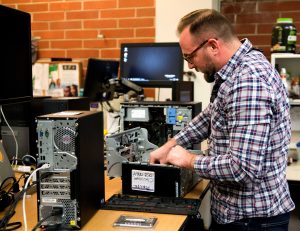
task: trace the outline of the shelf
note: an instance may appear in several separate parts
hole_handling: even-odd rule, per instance
[[[296,76],[300,76],[300,67],[299,62],[300,64],[300,54],[286,53],[274,53],[272,54],[271,55],[271,64],[275,67],[276,63],[278,66],[279,70],[282,68],[286,68],[291,77]]]
[[[289,102],[291,106],[300,106],[300,99],[289,99]]]

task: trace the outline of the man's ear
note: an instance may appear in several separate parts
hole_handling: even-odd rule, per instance
[[[209,42],[211,50],[215,53],[218,53],[220,48],[220,47],[219,43],[217,39],[210,39]]]

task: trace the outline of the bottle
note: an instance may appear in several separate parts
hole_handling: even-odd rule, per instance
[[[282,81],[284,86],[286,89],[287,90],[288,90],[287,75],[287,73],[286,68],[281,68],[280,75]]]
[[[272,32],[271,51],[273,53],[295,53],[296,51],[297,31],[292,18],[279,18],[277,19],[277,23],[273,28]]]

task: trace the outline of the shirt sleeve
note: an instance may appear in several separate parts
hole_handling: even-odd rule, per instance
[[[208,134],[209,129],[210,119],[210,108],[209,110],[210,104],[209,106],[195,117],[193,119],[187,126],[174,136],[175,140],[176,138],[176,143],[182,146],[186,146],[192,143],[192,144],[196,144],[201,142],[207,138],[209,133]]]

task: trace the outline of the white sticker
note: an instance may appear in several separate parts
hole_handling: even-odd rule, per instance
[[[55,115],[60,116],[73,116],[81,114],[83,112],[77,111],[64,111],[60,112],[54,113]]]
[[[155,172],[151,171],[132,170],[132,177],[131,186],[132,190],[143,191],[150,192],[154,192],[155,190]]]
[[[42,198],[42,202],[45,203],[57,203],[57,199],[51,198]]]
[[[131,112],[131,117],[135,119],[144,119],[146,116],[146,110],[144,109],[132,109]]]

